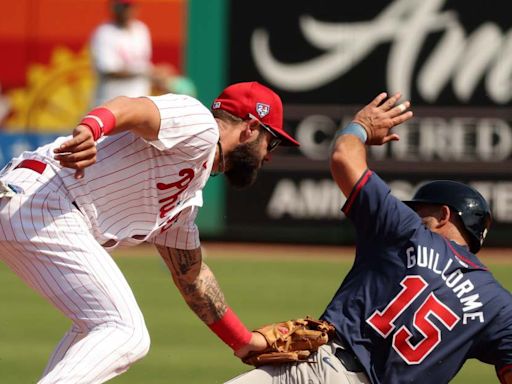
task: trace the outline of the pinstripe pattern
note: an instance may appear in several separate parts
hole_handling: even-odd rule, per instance
[[[199,234],[194,222],[198,207],[202,206],[202,189],[209,178],[219,134],[215,120],[209,111],[196,100],[187,96],[171,94],[152,98],[160,110],[162,121],[158,140],[150,143],[129,132],[100,139],[97,144],[97,162],[85,170],[86,178],[75,180],[73,170],[60,168],[53,159],[52,150],[67,138],[60,138],[54,143],[40,148],[35,155],[29,152],[21,157],[39,157],[52,166],[59,176],[70,199],[76,202],[85,215],[94,236],[100,244],[113,244],[108,249],[121,245],[134,245],[145,241],[156,242],[166,239],[165,247],[180,244],[183,249],[193,249],[199,247]],[[159,183],[170,184],[183,178],[179,172],[187,169],[193,170],[194,177],[180,195],[175,207],[167,213],[164,218],[160,217],[161,200],[168,198],[176,191],[154,188]],[[167,236],[158,236],[171,218],[175,217],[180,211],[179,220],[169,228]],[[184,236],[179,233],[188,233],[187,242],[183,244]],[[198,117],[191,116],[195,112]]]
[[[110,256],[91,236],[82,215],[75,209],[66,196],[56,190],[56,183],[47,183],[45,179],[53,171],[49,168],[42,176],[28,169],[16,169],[8,175],[9,182],[24,190],[24,194],[18,194],[12,198],[0,200],[0,253],[3,261],[30,286],[50,302],[74,323],[72,331],[68,332],[55,351],[46,369],[48,373],[39,383],[101,383],[127,369],[130,364],[145,355],[149,347],[149,339],[143,317],[124,277]],[[109,343],[101,343],[107,339]]]
[[[106,250],[121,245],[135,245],[144,241],[175,248],[190,249],[199,247],[198,229],[194,222],[198,209],[202,204],[202,190],[209,176],[213,162],[218,134],[216,123],[209,111],[196,100],[185,96],[167,95],[153,99],[160,110],[162,123],[158,140],[149,143],[129,132],[103,138],[97,142],[97,163],[85,169],[85,179],[75,180],[73,170],[60,168],[52,155],[54,148],[67,138],[62,138],[33,152],[23,153],[15,163],[28,158],[42,161],[47,164],[43,174],[24,168],[13,169],[2,176],[2,180],[15,186],[18,192],[13,198],[0,198],[0,257],[18,276],[71,320],[73,325],[57,346],[49,360],[39,384],[70,383],[101,383],[125,371],[131,364],[144,356],[149,349],[149,337],[142,315],[130,288],[121,272]]]

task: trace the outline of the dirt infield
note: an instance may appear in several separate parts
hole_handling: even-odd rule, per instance
[[[208,258],[238,258],[259,259],[266,260],[270,259],[279,260],[295,259],[328,260],[336,261],[343,260],[352,260],[354,253],[354,247],[348,246],[308,245],[286,244],[260,243],[211,242],[203,242],[202,246],[204,255]],[[497,263],[512,264],[512,248],[484,248],[478,255],[484,263]],[[158,254],[156,250],[150,245],[143,245],[138,247],[116,250],[114,256],[137,256],[141,257]]]
[[[351,246],[302,245],[290,244],[247,243],[242,243],[208,242],[203,244],[203,248],[207,254],[211,253],[215,257],[231,257],[233,256],[244,257],[244,255],[251,257],[258,256],[256,257],[275,259],[304,258],[319,259],[347,259],[351,260],[354,256],[355,249]],[[487,249],[483,249],[478,255],[484,263],[512,263],[512,248],[491,248]]]

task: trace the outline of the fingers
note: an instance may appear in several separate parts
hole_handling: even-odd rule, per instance
[[[372,105],[376,107],[380,105],[385,98],[387,97],[387,93],[383,92],[382,92],[369,104]]]
[[[85,145],[89,146],[94,143],[91,136],[84,132],[80,132],[75,136],[74,136],[60,145],[59,147],[54,149],[54,154],[60,154],[68,152],[75,152],[80,146],[84,147]]]
[[[75,172],[75,179],[82,179],[84,177],[85,173],[86,172],[82,169],[80,169]]]
[[[59,160],[60,165],[63,167],[69,168],[78,169],[84,168],[91,165],[95,163],[96,159],[95,154],[86,157],[82,157],[78,160],[73,160],[65,158]]]
[[[61,162],[76,162],[96,156],[96,148],[94,144],[87,143],[83,143],[75,147],[69,148],[70,150],[67,152],[56,153],[54,156],[55,159]]]
[[[413,117],[413,113],[412,111],[408,111],[406,112],[401,114],[393,118],[392,117],[392,122],[393,126],[395,126],[401,124],[406,121],[411,119]]]
[[[84,125],[78,125],[73,132],[73,136],[64,142],[57,148],[53,150],[55,159],[59,162],[62,167],[76,169],[75,178],[80,179],[84,177],[84,168],[88,167],[96,162],[96,145],[90,128]]]
[[[54,149],[54,154],[62,154],[68,152],[76,152],[84,148],[84,146],[90,146],[94,145],[94,141],[93,136],[91,131],[88,127],[83,125],[78,125],[73,132],[73,137],[62,143],[59,147]]]
[[[397,92],[386,100],[380,105],[380,108],[385,111],[388,111],[392,109],[401,97],[401,93],[399,92]]]
[[[391,141],[399,141],[400,139],[399,135],[395,133],[388,135],[383,138],[382,143],[383,144],[387,143]]]

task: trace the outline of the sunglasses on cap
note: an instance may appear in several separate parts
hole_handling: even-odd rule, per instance
[[[267,148],[267,152],[271,152],[277,148],[282,141],[276,133],[272,131],[269,127],[264,124],[257,118],[253,115],[249,113],[248,115],[250,119],[255,120],[259,123],[261,127],[263,127],[266,131],[270,133],[272,137],[268,144]]]

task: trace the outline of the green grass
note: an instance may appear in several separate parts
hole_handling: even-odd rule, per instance
[[[110,382],[119,384],[142,383],[146,384],[169,383],[220,383],[248,369],[233,356],[232,352],[203,325],[187,307],[177,292],[163,263],[151,252],[145,257],[116,258],[132,287],[145,316],[152,339],[152,347],[149,355],[123,375]],[[209,257],[207,261],[217,277],[230,304],[247,325],[252,328],[266,323],[306,315],[318,316],[332,296],[351,263],[343,260],[290,260],[266,259],[257,261],[256,255],[240,259]],[[36,382],[54,346],[69,326],[69,321],[22,284],[4,265],[0,263],[0,302],[2,306],[0,313],[0,383],[5,384],[19,384]],[[463,384],[497,382],[493,368],[477,362],[469,362],[453,382]],[[491,267],[499,279],[511,288],[512,265],[499,264]]]

